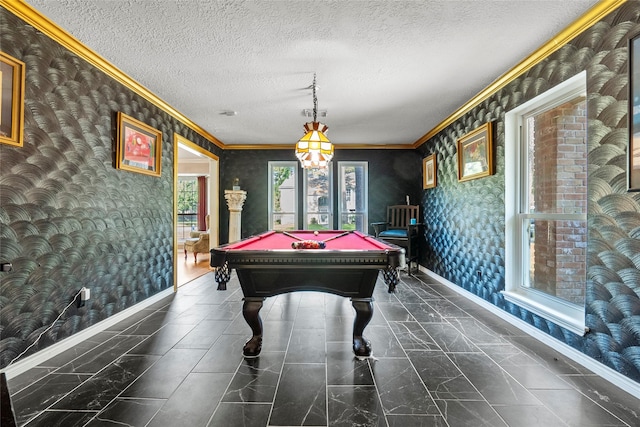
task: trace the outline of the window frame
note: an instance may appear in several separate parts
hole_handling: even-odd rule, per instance
[[[352,214],[358,214],[362,215],[362,220],[363,230],[358,230],[368,235],[368,183],[369,179],[368,170],[368,161],[341,161],[337,163],[338,171],[337,176],[338,174],[337,182],[338,184],[336,197],[337,207],[337,225],[339,229],[342,229],[342,221],[343,215]],[[343,169],[350,166],[362,167],[364,171],[364,187],[362,193],[364,197],[363,207],[361,211],[349,212],[343,210],[342,195],[342,184],[344,180]]]
[[[505,114],[505,281],[505,289],[502,293],[506,300],[524,308],[531,312],[544,318],[579,335],[584,335],[586,331],[585,322],[585,307],[567,301],[527,286],[529,269],[524,263],[529,263],[528,255],[529,249],[525,247],[528,243],[526,222],[537,219],[553,220],[557,219],[568,220],[573,219],[586,221],[587,214],[553,214],[529,213],[527,206],[522,207],[529,197],[520,195],[527,193],[528,183],[527,173],[522,173],[523,169],[528,171],[527,156],[522,154],[523,122],[534,113],[543,111],[580,96],[586,97],[586,71],[583,71]]]
[[[294,230],[298,228],[299,220],[298,189],[299,191],[298,174],[298,161],[268,161],[268,167],[268,225],[270,230],[275,230],[275,217],[276,212],[273,211],[273,195],[274,191],[272,177],[273,179],[273,169],[276,167],[290,167],[293,169],[294,195],[294,212],[278,212],[278,214],[294,214]]]
[[[303,229],[308,229],[309,225],[307,219],[310,214],[318,213],[318,215],[324,214],[328,215],[328,230],[332,230],[334,228],[333,213],[334,198],[333,183],[333,168],[330,167],[322,170],[326,170],[328,174],[328,193],[327,197],[328,205],[328,212],[313,211],[309,211],[308,206],[308,180],[309,172],[314,169],[302,169],[303,175]]]

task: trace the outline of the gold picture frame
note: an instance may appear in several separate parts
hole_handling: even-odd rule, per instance
[[[470,132],[457,140],[458,181],[461,182],[475,179],[492,175],[494,173],[492,130],[492,124],[489,122]]]
[[[640,191],[640,33],[629,39],[628,46],[629,58],[628,62],[629,66],[629,82],[628,86],[629,90],[629,106],[628,121],[629,136],[628,159],[628,191]]]
[[[23,136],[25,77],[25,63],[14,58],[0,51],[0,91],[1,95],[0,110],[0,143],[21,147],[23,146]]]
[[[116,168],[154,176],[161,176],[162,132],[119,111],[117,116],[118,124],[116,158]]]
[[[435,153],[428,156],[423,159],[423,189],[435,188],[437,184],[437,179],[436,158]]]

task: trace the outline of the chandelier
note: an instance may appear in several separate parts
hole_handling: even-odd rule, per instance
[[[304,136],[297,142],[295,151],[296,157],[300,160],[302,168],[326,168],[334,155],[334,146],[324,134],[329,129],[325,124],[317,122],[317,115],[316,76],[314,72],[312,88],[313,92],[313,122],[306,122],[303,127],[305,131]]]

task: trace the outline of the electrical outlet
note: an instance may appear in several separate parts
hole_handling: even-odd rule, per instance
[[[477,276],[478,278],[482,278],[482,272],[481,270],[477,270]]]
[[[90,298],[90,291],[88,288],[84,287],[76,294],[76,304],[78,308],[80,308],[84,306],[86,301]]]
[[[4,272],[11,272],[13,269],[13,267],[11,263],[2,263],[1,266],[1,271]]]

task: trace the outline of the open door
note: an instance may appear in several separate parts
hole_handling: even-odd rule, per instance
[[[174,134],[174,175],[173,179],[174,189],[174,237],[173,241],[174,247],[174,292],[180,286],[210,271],[209,266],[209,253],[199,253],[196,262],[192,253],[185,259],[184,243],[185,239],[191,238],[191,223],[193,219],[189,214],[181,213],[179,207],[179,181],[184,184],[201,176],[207,176],[207,200],[208,204],[207,211],[209,215],[209,249],[218,246],[219,242],[219,157],[203,149],[180,135]]]

